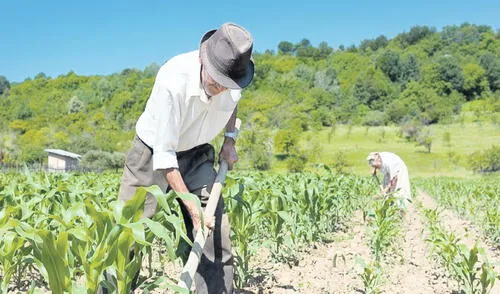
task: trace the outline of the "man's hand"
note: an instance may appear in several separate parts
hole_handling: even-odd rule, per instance
[[[391,180],[389,184],[390,188],[394,190],[395,190],[397,184],[398,178],[398,177],[396,174]]]
[[[200,215],[197,207],[195,203],[191,201],[187,200],[184,200],[183,202],[187,209],[191,217],[194,229],[197,230],[200,228]],[[204,223],[207,228],[211,230],[213,230],[215,226],[215,216],[210,217],[212,218],[206,218],[204,219]]]
[[[167,182],[172,188],[175,191],[182,193],[190,193],[186,186],[178,169],[174,168],[170,168],[165,171],[165,175]],[[191,217],[193,225],[196,230],[200,228],[200,218],[198,208],[195,202],[188,200],[181,200],[188,211]],[[212,230],[215,225],[215,217],[204,219],[205,226]]]
[[[237,152],[236,152],[234,139],[226,137],[223,144],[219,155],[221,159],[224,159],[228,164],[228,170],[232,170],[233,166],[238,160]]]

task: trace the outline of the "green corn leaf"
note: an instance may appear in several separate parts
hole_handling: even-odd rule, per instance
[[[56,240],[51,232],[47,230],[38,230],[37,232],[43,242],[37,245],[40,251],[40,254],[39,258],[44,267],[47,272],[50,287],[52,292],[57,294],[61,293],[70,288],[71,284],[70,275],[67,259],[67,252],[58,250],[67,248],[67,233],[63,232],[60,233],[58,239]],[[66,243],[66,246],[61,244]]]
[[[147,246],[153,245],[145,240],[145,236],[144,227],[140,220],[139,221],[139,222],[127,224],[122,225],[130,229],[134,237],[134,240],[138,243]]]
[[[146,218],[139,220],[140,223],[145,223],[148,227],[155,235],[156,236],[160,238],[166,243],[164,248],[166,248],[169,256],[170,260],[174,260],[176,258],[175,253],[175,246],[174,242],[170,236],[170,232],[163,226],[159,223]]]

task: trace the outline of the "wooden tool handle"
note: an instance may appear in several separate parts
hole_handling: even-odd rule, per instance
[[[202,228],[204,224],[201,224],[201,226],[198,230],[188,259],[182,271],[178,286],[185,288],[190,289],[193,282],[195,273],[196,273],[207,237],[210,231]],[[213,185],[211,191],[205,210],[203,214],[203,219],[210,219],[214,216],[220,197],[221,192],[226,175],[228,171],[228,163],[223,159],[221,159],[217,176]],[[241,124],[241,120],[237,119],[235,125],[238,130]]]

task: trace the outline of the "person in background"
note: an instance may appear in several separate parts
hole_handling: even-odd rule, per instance
[[[397,206],[403,211],[405,211],[412,198],[409,176],[407,167],[403,160],[396,154],[389,152],[371,152],[367,158],[368,164],[372,167],[371,174],[376,177],[377,170],[380,170],[383,176],[383,183],[380,187],[383,195],[393,192],[396,199]]]

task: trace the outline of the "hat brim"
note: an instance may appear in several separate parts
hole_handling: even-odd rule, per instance
[[[254,64],[253,60],[250,60],[245,75],[238,79],[234,79],[225,75],[217,70],[211,63],[208,57],[206,47],[204,44],[217,30],[211,30],[204,34],[200,42],[200,55],[203,65],[210,77],[214,79],[218,83],[224,87],[230,89],[241,89],[247,87],[251,82],[253,78],[254,74]]]

